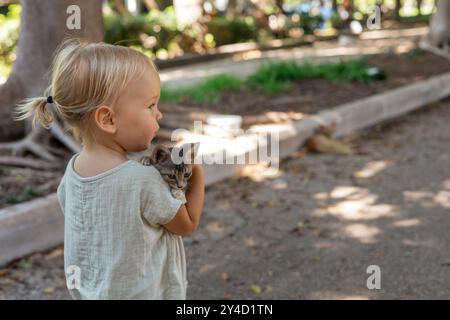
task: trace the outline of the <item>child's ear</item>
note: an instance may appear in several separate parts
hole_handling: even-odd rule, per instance
[[[163,145],[159,144],[153,147],[151,152],[150,159],[151,164],[155,164],[164,162],[168,159],[169,159],[171,153],[170,149]]]
[[[100,106],[95,110],[94,117],[95,122],[98,127],[102,130],[108,133],[113,134],[117,131],[116,125],[115,114],[114,112],[110,107],[106,106]]]

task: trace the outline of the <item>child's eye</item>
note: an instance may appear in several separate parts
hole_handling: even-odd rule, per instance
[[[147,107],[150,109],[153,108],[155,105],[156,104],[153,104]]]

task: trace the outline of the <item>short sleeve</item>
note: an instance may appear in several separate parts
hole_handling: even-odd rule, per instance
[[[144,176],[142,178],[143,183],[141,187],[141,211],[143,216],[148,223],[153,226],[166,224],[174,218],[182,204],[186,203],[186,200],[180,200],[173,197],[170,191],[169,187],[163,179],[158,170],[152,166],[141,166],[145,168]]]
[[[64,174],[57,189],[57,197],[63,214],[64,216],[65,200],[66,195],[65,188],[65,176]]]

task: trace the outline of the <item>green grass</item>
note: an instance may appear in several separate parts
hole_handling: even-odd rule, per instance
[[[414,48],[406,53],[405,54],[406,57],[411,60],[415,60],[416,59],[420,56],[424,54],[424,52],[423,50],[418,48]]]
[[[198,103],[209,102],[215,102],[219,100],[223,91],[227,90],[231,91],[240,89],[243,81],[236,77],[224,74],[220,74],[209,78],[200,84],[177,90],[168,89],[163,87],[161,91],[161,101],[171,101],[180,102],[188,100]]]
[[[283,91],[288,89],[294,81],[302,79],[310,79],[319,78],[326,79],[337,82],[357,82],[368,83],[376,79],[368,73],[369,66],[363,59],[358,60],[353,60],[337,63],[327,63],[315,65],[308,63],[300,65],[293,61],[279,62],[272,62],[262,65],[256,72],[252,74],[245,80],[241,80],[233,76],[221,74],[207,79],[198,85],[192,86],[178,90],[163,88],[161,94],[161,101],[171,101],[175,102],[190,101],[195,103],[216,102],[220,99],[221,95],[224,91],[234,91],[242,89],[246,89],[255,90],[270,94]]]
[[[361,60],[353,60],[339,63],[330,63],[315,65],[308,63],[299,65],[292,61],[271,63],[264,65],[253,74],[247,78],[247,82],[248,86],[269,93],[279,92],[288,88],[291,82],[302,79],[310,79],[321,78],[339,82],[352,82],[354,81],[366,83],[373,81],[373,78],[366,72],[369,67],[365,61]]]
[[[40,192],[35,188],[33,187],[26,187],[20,194],[16,195],[7,196],[6,199],[6,203],[11,204],[15,204],[26,201],[30,200],[39,196],[41,196]]]

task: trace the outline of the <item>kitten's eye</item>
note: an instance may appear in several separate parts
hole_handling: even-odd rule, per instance
[[[175,175],[171,174],[166,175],[169,177],[167,178],[174,179],[175,179]]]
[[[185,173],[184,176],[186,178],[190,177],[191,174],[189,173]]]

